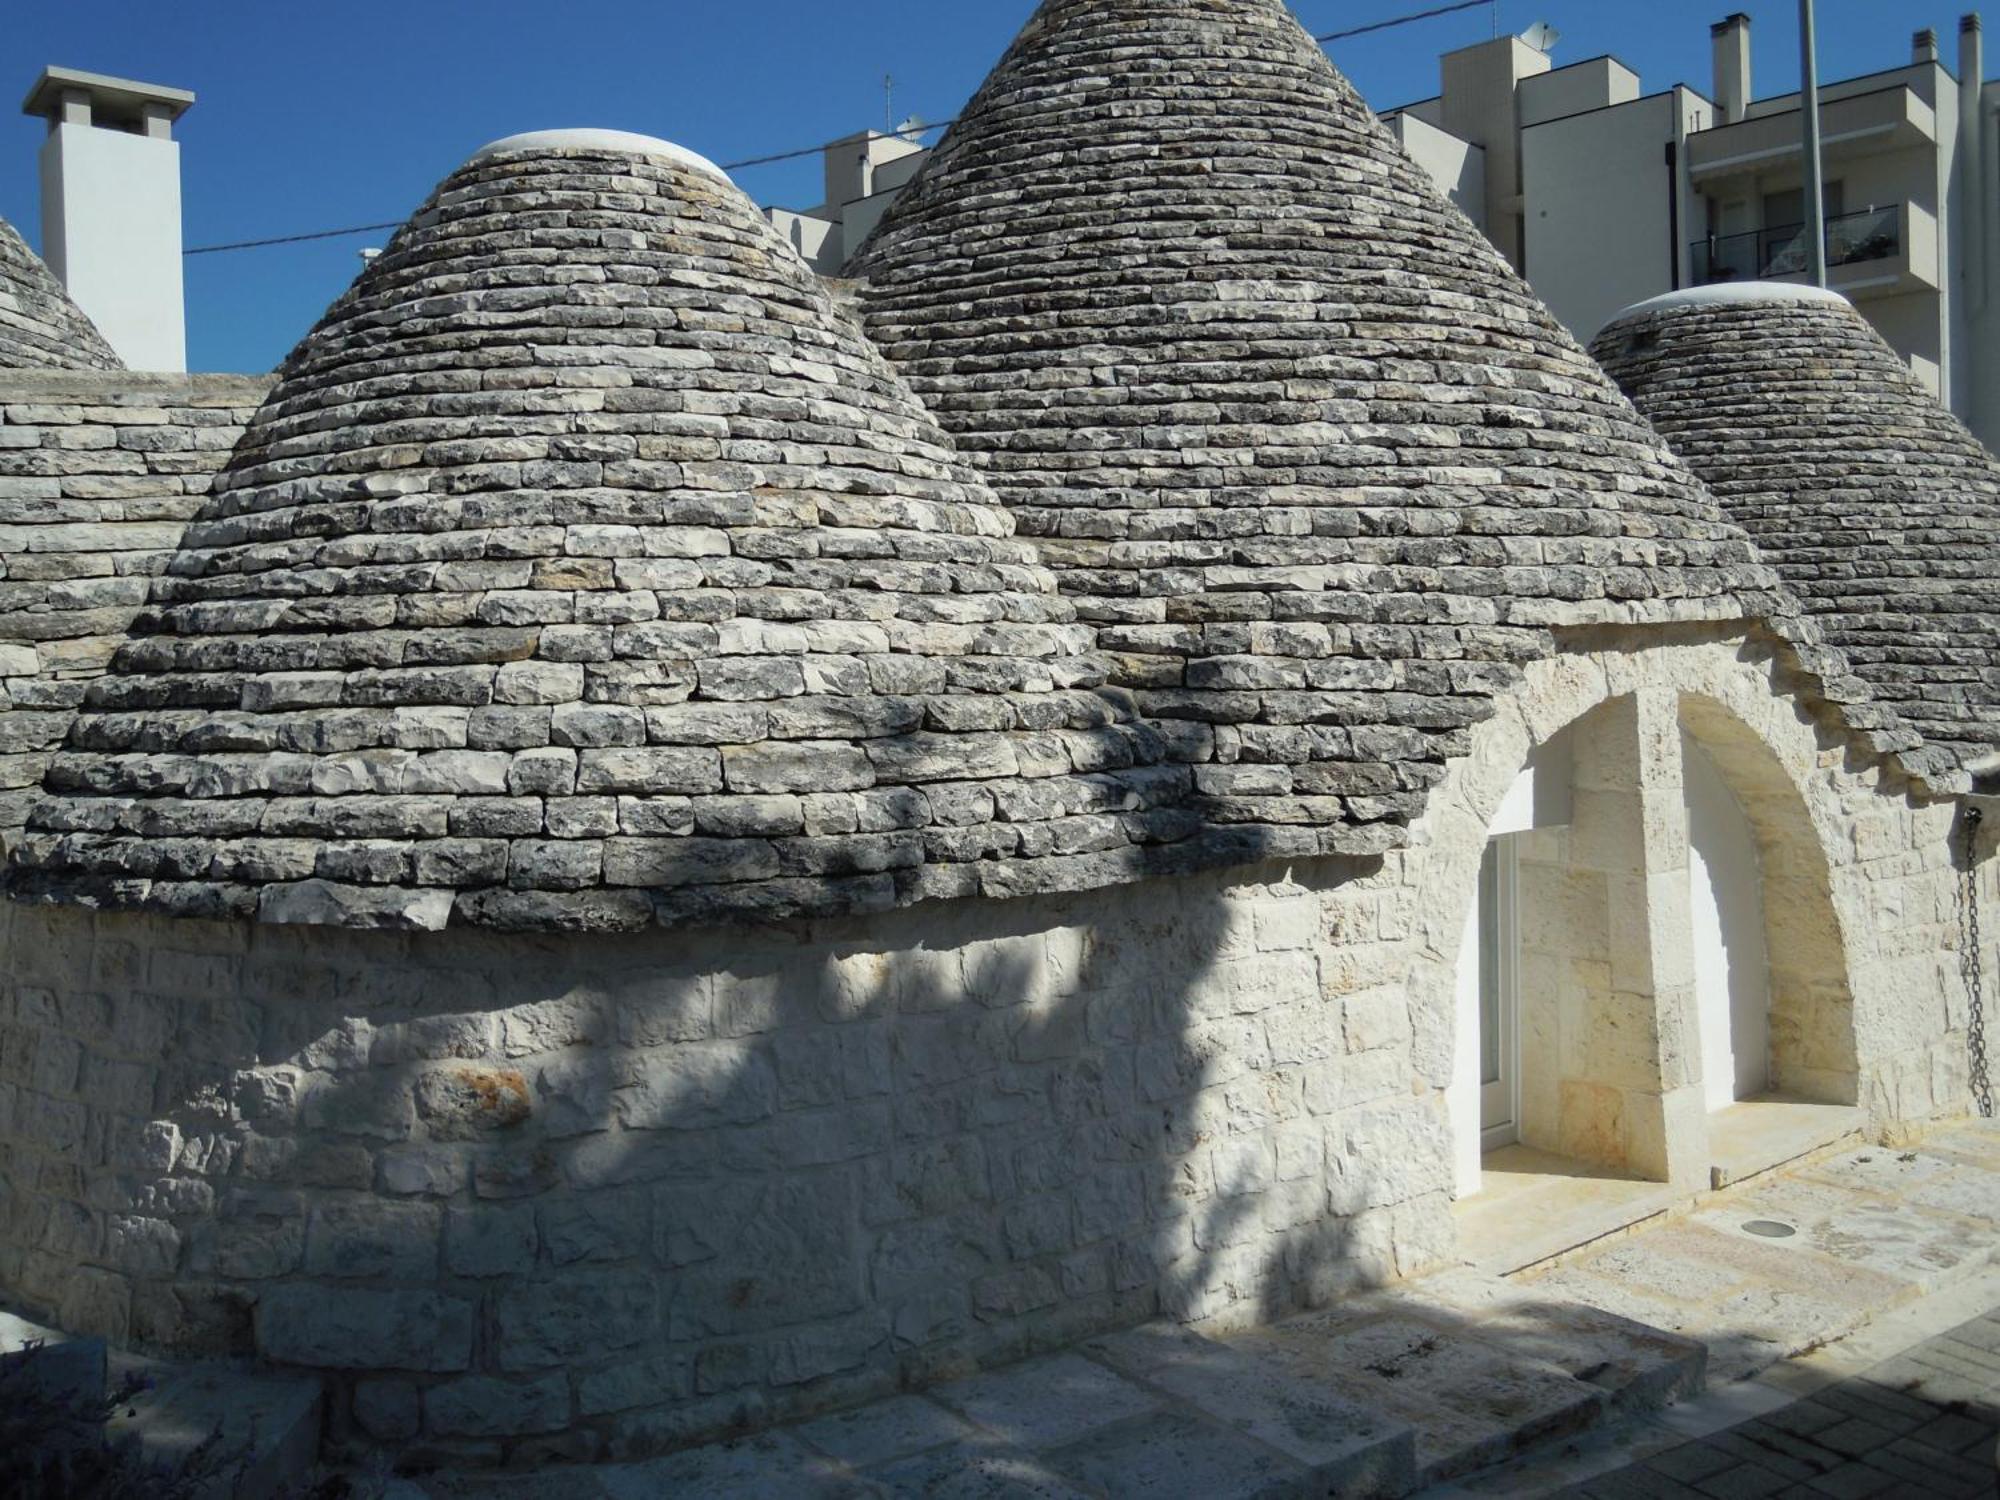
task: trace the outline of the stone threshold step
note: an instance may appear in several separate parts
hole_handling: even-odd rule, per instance
[[[106,1422],[106,1435],[112,1442],[134,1436],[144,1457],[153,1463],[172,1463],[184,1457],[219,1428],[223,1450],[247,1449],[244,1459],[197,1491],[191,1500],[259,1500],[286,1495],[311,1475],[318,1461],[322,1421],[322,1389],[317,1378],[260,1371],[228,1362],[179,1363],[126,1355],[108,1355],[103,1339],[74,1337],[0,1311],[0,1357],[40,1342],[36,1363],[60,1389],[77,1393],[111,1393],[129,1372],[150,1382]]]
[[[1707,1352],[1701,1342],[1464,1267],[1350,1300],[1330,1309],[1250,1332],[1230,1341],[1312,1386],[1409,1426],[1415,1435],[1418,1482],[1427,1485],[1484,1468],[1616,1418],[1657,1410],[1703,1388]]]

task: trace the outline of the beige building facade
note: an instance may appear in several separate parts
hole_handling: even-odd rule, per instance
[[[1522,38],[1504,38],[1444,55],[1439,95],[1389,112],[1384,120],[1403,145],[1490,238],[1577,338],[1587,339],[1626,306],[1676,289],[1729,282],[1804,280],[1800,105],[1797,93],[1756,97],[1751,22],[1739,13],[1712,26],[1715,77],[1707,93],[1682,83],[1649,93],[1638,71],[1610,56],[1564,65]],[[1821,98],[1830,287],[1849,297],[1932,392],[1992,447],[2000,443],[2000,330],[1993,311],[1996,237],[2000,234],[2000,145],[1995,126],[2000,84],[1987,81],[1980,17],[1964,17],[1953,63],[1931,31],[1915,35],[1909,60],[1863,76],[1822,83]]]
[[[1576,337],[1585,341],[1626,306],[1685,286],[1803,278],[1799,95],[1756,96],[1750,21],[1738,13],[1713,26],[1714,78],[1705,90],[1681,82],[1649,92],[1640,72],[1613,55],[1562,64],[1526,36],[1505,37],[1442,55],[1438,95],[1384,112],[1382,123],[1451,201],[1481,229]],[[1991,448],[2000,446],[2000,326],[1992,307],[2000,286],[2000,83],[1986,82],[1981,18],[1965,16],[1953,61],[1932,32],[1916,34],[1908,63],[1821,85],[1830,285],[1854,302],[1925,384]],[[836,276],[929,154],[917,137],[868,131],[826,147],[826,202],[807,210],[768,209],[770,220],[820,273]]]

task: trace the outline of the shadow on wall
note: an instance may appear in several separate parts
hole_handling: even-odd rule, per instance
[[[11,986],[1,1059],[0,1277],[67,1327],[173,1350],[246,1352],[335,1375],[335,1434],[455,1459],[518,1461],[650,1451],[989,1365],[1161,1315],[1218,1328],[1251,1324],[1425,1267],[1451,1248],[1442,1096],[1413,1094],[1408,1016],[1388,958],[1405,919],[1392,862],[1321,859],[1067,895],[929,906],[873,918],[611,937],[375,933],[205,924],[47,909],[10,908]]]

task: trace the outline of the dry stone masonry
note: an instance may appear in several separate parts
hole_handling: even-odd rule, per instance
[[[1140,850],[1193,836],[1178,736],[1136,723],[1047,574],[904,387],[741,193],[698,158],[527,137],[491,148],[450,178],[291,358],[57,761],[17,866],[24,888],[171,911],[354,925],[608,928],[703,916],[877,909],[921,898],[1101,883],[1149,867]]]
[[[1700,474],[1873,691],[1937,748],[1969,766],[2000,750],[2000,464],[1922,385],[1869,324],[1838,295],[1781,284],[1749,284],[1672,295],[1632,308],[1598,334],[1593,350],[1684,460]]]
[[[508,138],[454,172],[268,383],[16,369],[0,373],[1,813],[26,820],[0,904],[0,1293],[66,1328],[157,1351],[254,1356],[325,1378],[330,1443],[450,1464],[634,1456],[852,1404],[1151,1319],[1235,1329],[1452,1261],[1459,963],[1486,839],[1527,767],[1567,736],[1569,821],[1533,832],[1528,950],[1554,965],[1555,1031],[1527,1040],[1524,1097],[1558,1149],[1689,1191],[1709,1180],[1683,753],[1708,757],[1739,803],[1760,866],[1775,1080],[1895,1138],[1967,1108],[1971,1011],[1957,944],[1965,876],[2000,933],[1993,859],[1960,867],[1959,758],[1994,732],[1991,700],[1949,675],[1942,714],[1857,640],[1885,706],[1811,621],[1842,565],[1873,579],[1879,522],[1825,534],[1800,602],[1711,495],[1376,125],[1277,0],[1048,0],[842,286],[824,287],[713,165],[663,141],[587,130]],[[1975,582],[1958,532],[1929,524],[1908,555]],[[1845,400],[1871,413],[1882,382],[1855,365]]]
[[[27,246],[12,225],[0,219],[0,369],[28,368],[118,370],[123,366],[101,334],[36,255]]]
[[[26,820],[29,804],[92,679],[102,675],[148,597],[149,584],[166,566],[189,519],[201,505],[269,382],[252,377],[143,375],[53,370],[0,370],[0,844],[11,848]]]
[[[1475,229],[1433,191],[1279,0],[1049,0],[852,263],[869,330],[1009,507],[1150,717],[1203,725],[1215,748],[1197,774],[1204,818],[1262,826],[1290,851],[1387,847],[1521,664],[1552,651],[1552,627],[1790,617],[1796,610],[1734,526]],[[1879,710],[1860,708],[1857,728],[1895,730]]]

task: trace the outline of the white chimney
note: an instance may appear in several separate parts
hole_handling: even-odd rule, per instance
[[[137,371],[185,371],[186,363],[179,149],[171,125],[194,101],[193,93],[68,69],[47,67],[23,103],[23,113],[48,119],[49,131],[40,155],[43,258],[128,367]]]
[[[1941,54],[1937,35],[1934,29],[1926,28],[1914,33],[1912,43],[1912,64],[1918,66],[1940,62]]]
[[[1723,123],[1735,123],[1745,118],[1752,93],[1752,65],[1749,15],[1738,12],[1727,17],[1711,27],[1714,62],[1714,99]]]

